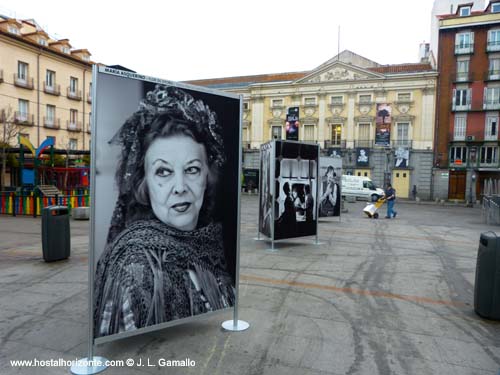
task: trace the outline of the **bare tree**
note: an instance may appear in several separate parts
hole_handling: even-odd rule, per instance
[[[0,191],[4,191],[6,176],[7,154],[6,152],[18,135],[19,131],[19,127],[14,120],[14,113],[11,106],[7,106],[9,107],[0,110],[0,124],[2,127],[0,135],[1,139],[0,145],[2,152],[2,162],[0,180]]]

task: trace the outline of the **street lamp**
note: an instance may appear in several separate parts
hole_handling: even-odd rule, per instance
[[[471,181],[469,191],[469,202],[467,206],[469,207],[473,207],[473,185],[476,179],[476,176],[474,172],[472,172],[471,177]]]

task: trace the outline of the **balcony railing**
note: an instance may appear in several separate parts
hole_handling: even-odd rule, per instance
[[[397,139],[395,140],[391,140],[391,147],[395,149],[400,147],[412,149],[412,140],[407,140]]]
[[[452,103],[452,111],[467,111],[471,109],[471,102],[472,101],[468,100],[464,103],[460,103],[456,104],[455,99]]]
[[[34,79],[27,76],[22,76],[21,78],[18,74],[14,74],[14,85],[18,87],[24,88],[32,90],[34,89]]]
[[[500,51],[500,41],[489,41],[487,42],[486,51],[489,52],[493,52]]]
[[[67,90],[67,98],[69,99],[76,100],[80,101],[82,98],[82,94],[81,90],[77,90],[75,91],[68,87]]]
[[[52,84],[54,85],[47,85],[45,81],[44,84],[44,92],[48,94],[53,95],[59,96],[60,94],[60,85]]]
[[[355,148],[372,148],[373,146],[373,141],[371,140],[355,140],[354,143]]]
[[[500,70],[489,70],[489,71],[485,73],[485,80],[500,80]]]
[[[473,53],[474,49],[474,43],[471,43],[467,44],[456,44],[455,47],[455,53],[456,55],[463,54],[469,54]]]
[[[68,131],[79,132],[82,130],[82,126],[81,122],[77,122],[67,121],[67,129]]]
[[[338,141],[331,140],[328,140],[324,141],[324,147],[325,149],[330,148],[338,148],[345,149],[346,147],[346,140],[336,140]]]
[[[488,110],[496,110],[500,109],[500,101],[497,97],[496,99],[490,98],[487,97],[484,101],[483,105],[483,109]]]
[[[466,82],[471,80],[469,72],[457,72],[456,74],[455,81],[458,82]]]
[[[14,114],[14,122],[19,125],[28,126],[33,126],[34,124],[34,115],[23,112],[16,111]]]
[[[44,126],[45,128],[54,129],[60,129],[60,119],[58,118],[44,117]]]

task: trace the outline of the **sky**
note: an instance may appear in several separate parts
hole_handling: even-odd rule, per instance
[[[367,0],[254,0],[250,1],[226,0],[171,0],[127,2],[100,1],[90,0],[83,2],[52,0],[0,0],[0,13],[22,19],[33,18],[50,34],[62,39],[67,38],[74,49],[87,48],[90,52],[92,61],[109,65],[121,65],[142,74],[175,81],[312,70],[345,49],[382,64],[418,63],[419,43],[430,41],[430,25],[433,0],[385,0],[381,1]]]

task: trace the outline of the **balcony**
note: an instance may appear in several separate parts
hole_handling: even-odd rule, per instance
[[[472,80],[471,78],[471,74],[468,72],[457,72],[455,78],[455,82],[468,82]]]
[[[16,111],[14,114],[14,123],[24,126],[33,126],[34,124],[34,115],[23,112]]]
[[[14,74],[14,84],[15,86],[31,90],[35,89],[34,88],[34,79],[27,76],[19,76],[18,74]]]
[[[67,98],[73,100],[81,101],[82,99],[82,94],[81,90],[72,90],[69,86],[67,89]]]
[[[456,101],[453,101],[452,106],[452,111],[467,111],[471,110],[471,102],[472,101],[468,100],[464,103],[462,100],[462,102],[457,104]]]
[[[373,141],[369,140],[355,140],[354,143],[354,147],[357,148],[372,148],[373,146]]]
[[[45,81],[43,84],[45,94],[46,93],[52,95],[59,96],[60,94],[60,85],[54,85],[56,84],[51,85],[47,85]]]
[[[346,147],[346,140],[327,140],[325,141],[324,142],[324,147],[325,149],[332,148],[338,148],[345,149]]]
[[[82,128],[82,126],[81,122],[77,122],[67,121],[67,130],[73,132],[81,132]]]
[[[403,148],[407,148],[411,149],[412,147],[412,140],[405,140],[398,139],[394,140],[391,140],[391,145],[393,149],[396,149],[401,147]]]
[[[474,43],[468,43],[470,44],[463,43],[461,44],[456,44],[455,47],[455,55],[468,54],[472,54],[474,51]]]
[[[487,72],[486,71],[484,79],[485,81],[492,80],[500,80],[500,70],[491,70]]]
[[[60,119],[57,118],[57,119],[49,117],[44,117],[43,122],[45,128],[52,129],[56,129],[54,130],[60,129]]]
[[[500,41],[489,41],[487,42],[486,51],[489,52],[496,52],[500,51]]]
[[[500,102],[499,98],[490,98],[486,97],[485,101],[484,99],[483,108],[485,110],[499,110],[500,108]]]

